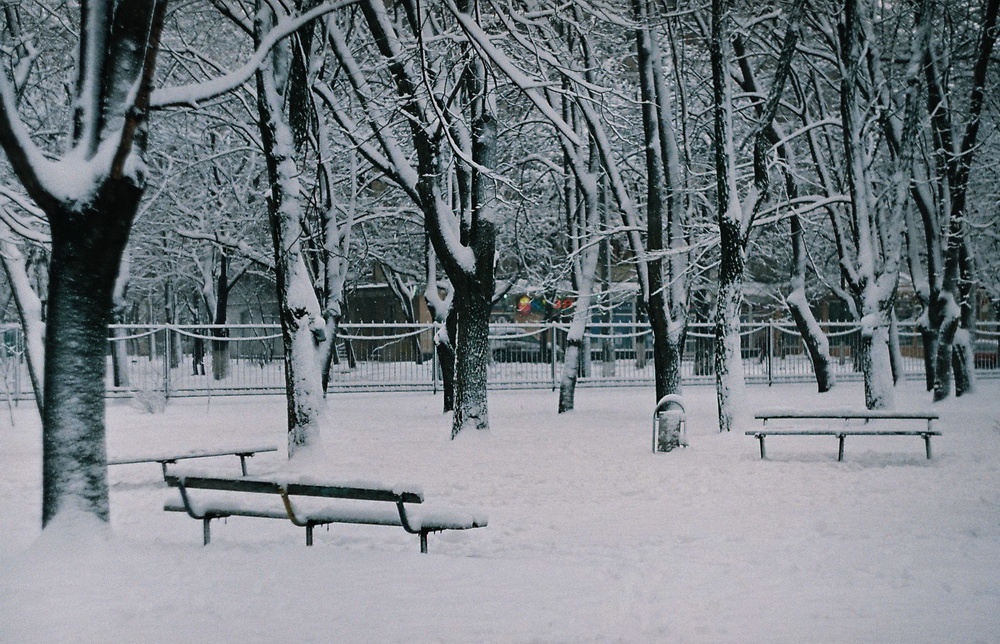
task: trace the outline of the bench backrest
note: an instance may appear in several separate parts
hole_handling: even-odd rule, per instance
[[[761,420],[780,419],[813,418],[818,419],[911,419],[936,420],[940,416],[934,412],[914,412],[887,410],[803,410],[801,411],[760,411],[754,417]]]
[[[240,492],[280,494],[284,492],[293,496],[303,496],[411,503],[423,503],[423,493],[418,491],[371,487],[358,487],[347,485],[326,485],[294,483],[282,483],[271,480],[256,478],[232,478],[166,475],[165,480],[168,486]]]

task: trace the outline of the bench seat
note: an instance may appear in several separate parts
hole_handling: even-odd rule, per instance
[[[836,436],[838,440],[838,461],[843,461],[844,451],[844,441],[846,436],[921,436],[925,442],[926,458],[930,459],[932,455],[931,451],[930,436],[941,436],[941,431],[931,430],[864,430],[842,429],[762,429],[745,431],[745,435],[752,435],[759,439],[761,459],[766,458],[765,445],[764,440],[766,436],[784,435],[811,436]]]
[[[417,487],[359,487],[359,483],[335,484],[298,483],[257,478],[243,479],[229,479],[213,477],[186,477],[168,476],[165,480],[173,489],[164,504],[164,511],[185,512],[190,516],[203,521],[203,535],[206,546],[210,541],[210,520],[233,516],[241,516],[290,520],[294,525],[306,528],[306,545],[313,545],[313,527],[333,523],[379,525],[403,527],[408,533],[420,535],[420,551],[427,553],[427,535],[432,532],[473,529],[487,526],[486,514],[442,506],[430,507],[422,506],[423,496]],[[198,489],[197,497],[190,492],[191,488]]]

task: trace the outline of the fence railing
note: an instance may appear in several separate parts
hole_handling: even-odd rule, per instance
[[[279,325],[112,325],[109,329],[108,370],[108,396],[151,394],[166,396],[203,396],[233,394],[280,393],[284,391],[284,370],[281,334]],[[329,385],[330,392],[374,390],[436,390],[441,387],[440,370],[433,347],[434,327],[428,324],[349,324],[340,326]],[[494,388],[556,388],[560,379],[567,326],[553,323],[526,325],[504,323],[491,326],[489,381]],[[593,323],[586,334],[579,381],[580,387],[646,385],[653,382],[652,340],[647,325],[631,323]],[[793,324],[773,321],[742,324],[741,343],[744,373],[748,382],[808,381],[814,377],[811,363]],[[21,330],[17,325],[0,326],[0,399],[17,400],[31,398]],[[713,330],[710,324],[690,324],[687,331],[681,378],[686,383],[713,382]],[[842,380],[861,379],[858,363],[861,331],[852,323],[829,323],[821,325],[827,334],[835,375]],[[976,369],[980,377],[1000,377],[1000,324],[980,322],[973,343]],[[922,338],[912,324],[900,323],[898,334],[903,373],[909,378],[923,378],[924,371]]]

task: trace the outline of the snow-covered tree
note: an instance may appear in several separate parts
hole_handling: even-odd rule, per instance
[[[79,48],[75,82],[71,90],[72,126],[61,155],[36,143],[19,115],[15,81],[5,63],[0,74],[0,144],[25,191],[47,216],[52,242],[45,349],[43,423],[43,526],[60,514],[81,514],[109,520],[104,431],[104,360],[114,287],[125,243],[146,184],[145,151],[147,117],[157,50],[167,2],[140,0],[128,3],[94,0],[81,3],[79,15]]]

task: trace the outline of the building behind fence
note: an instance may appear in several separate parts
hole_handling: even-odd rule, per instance
[[[109,328],[108,396],[161,394],[165,396],[201,396],[235,394],[276,394],[284,392],[283,357],[279,325],[114,325]],[[399,324],[354,323],[342,325],[330,377],[330,392],[402,390],[411,391],[436,391],[441,387],[440,372],[433,346],[434,326],[426,324]],[[558,388],[567,326],[555,323],[524,325],[504,323],[491,326],[489,381],[492,388]],[[628,323],[594,323],[587,334],[579,387],[649,385],[653,382],[652,340],[647,326]],[[802,382],[814,379],[812,366],[796,328],[788,322],[744,323],[742,330],[742,355],[745,378],[749,383]],[[32,398],[20,327],[0,325],[0,395],[8,400],[26,400]],[[689,324],[682,367],[683,383],[713,383],[713,327],[709,324]],[[839,380],[860,379],[859,358],[860,332],[854,323],[823,323],[828,336],[834,372]],[[999,377],[1000,323],[980,323],[973,343],[976,369],[979,377]],[[903,372],[907,378],[924,378],[923,347],[919,333],[912,324],[900,323],[899,336]]]

